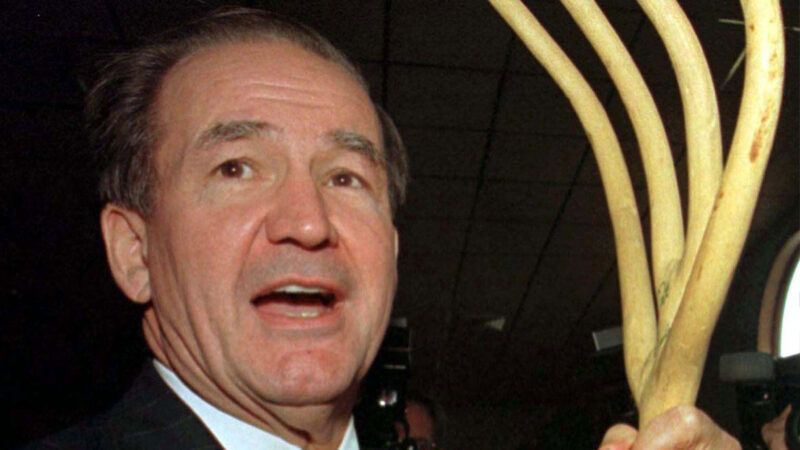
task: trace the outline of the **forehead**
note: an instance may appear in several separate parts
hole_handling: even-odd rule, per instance
[[[305,131],[329,132],[331,127],[353,130],[379,142],[380,125],[372,103],[364,87],[344,68],[293,43],[281,41],[217,44],[197,51],[177,63],[166,75],[161,85],[156,103],[155,112],[159,135],[183,132],[187,134],[194,133],[217,122],[235,120],[263,120],[282,127],[301,129]]]

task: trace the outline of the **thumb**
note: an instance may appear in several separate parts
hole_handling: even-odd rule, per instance
[[[607,430],[601,442],[599,450],[628,450],[632,447],[638,433],[636,429],[629,425],[625,424],[616,424]]]

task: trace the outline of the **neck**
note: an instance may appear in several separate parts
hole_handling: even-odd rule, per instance
[[[155,321],[147,320],[145,312],[144,333],[149,347],[158,361],[171,370],[196,394],[215,407],[228,414],[263,430],[305,450],[337,450],[343,440],[349,424],[357,390],[356,385],[337,398],[334,402],[299,406],[274,404],[262,401],[254,396],[247,396],[234,398],[225,394],[223,390],[209,378],[200,376],[204,371],[181,366],[182,358],[169,358],[158,326]]]

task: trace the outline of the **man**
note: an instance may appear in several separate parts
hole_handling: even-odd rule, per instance
[[[230,9],[193,24],[144,49],[121,56],[108,66],[88,99],[89,124],[105,165],[100,186],[107,204],[100,217],[109,263],[116,282],[130,299],[147,305],[143,323],[146,340],[154,355],[158,374],[149,374],[150,385],[164,379],[224,447],[253,448],[248,441],[279,441],[310,449],[357,448],[350,416],[359,384],[377,351],[389,317],[396,284],[397,235],[392,221],[392,207],[402,198],[406,168],[398,140],[374,107],[357,72],[337,50],[310,29],[258,12]],[[91,435],[65,438],[96,441],[99,447],[137,442],[137,431],[122,439],[104,422],[90,429]],[[151,425],[160,429],[179,425],[170,422]],[[213,446],[214,440],[208,435],[202,445]],[[142,416],[142,429],[150,419]]]
[[[405,154],[391,122],[371,101],[361,77],[344,56],[314,32],[298,24],[252,9],[223,10],[160,38],[157,42],[119,56],[105,70],[86,101],[91,135],[103,166],[101,225],[111,271],[119,287],[133,301],[146,305],[143,321],[144,335],[155,357],[120,403],[105,415],[39,443],[44,448],[131,448],[358,449],[351,414],[359,385],[377,351],[389,317],[396,284],[397,233],[392,220],[394,208],[402,201],[406,175]],[[687,433],[723,434],[704,415],[691,408]],[[629,440],[634,430],[625,429],[618,442]],[[704,435],[699,445],[715,442]]]

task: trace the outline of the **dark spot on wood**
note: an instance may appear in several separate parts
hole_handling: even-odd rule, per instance
[[[767,123],[770,115],[770,111],[772,108],[771,102],[764,110],[762,113],[760,122],[755,138],[751,147],[750,155],[750,159],[751,163],[754,163],[758,157],[761,149],[763,136],[766,130]]]
[[[757,132],[756,136],[752,145],[749,157],[751,163],[754,163],[758,157],[760,150],[761,143],[762,137],[762,130],[760,127]]]

